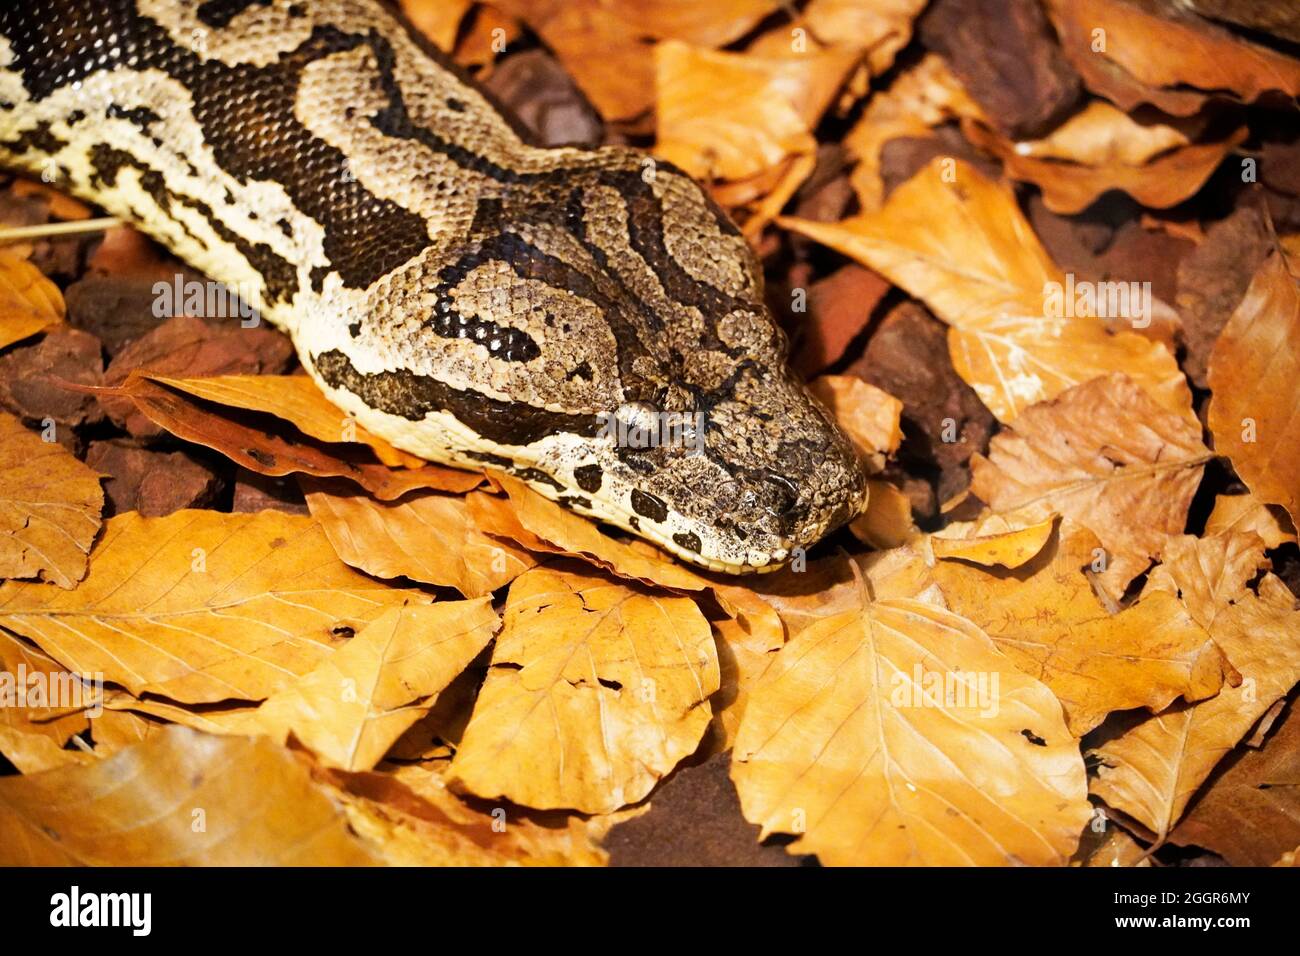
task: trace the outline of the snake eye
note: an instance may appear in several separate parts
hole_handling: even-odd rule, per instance
[[[769,471],[762,476],[772,490],[772,504],[768,509],[772,514],[782,517],[789,515],[795,508],[799,501],[799,492],[795,485],[787,478],[774,472]]]

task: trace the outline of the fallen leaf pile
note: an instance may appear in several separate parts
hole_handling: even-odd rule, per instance
[[[785,568],[746,578],[704,572],[558,506],[507,473],[449,470],[391,446],[324,399],[279,331],[212,314],[155,315],[153,285],[202,278],[125,226],[83,236],[4,231],[92,215],[50,186],[11,179],[0,190],[0,864],[573,865],[819,861],[822,865],[1294,865],[1300,841],[1300,547],[1300,148],[1295,20],[1256,18],[1260,5],[1219,3],[1213,21],[1172,0],[543,0],[401,0],[407,19],[514,110],[542,143],[631,144],[696,176],[762,256],[772,311],[791,339],[791,363],[851,438],[872,487],[866,511]]]

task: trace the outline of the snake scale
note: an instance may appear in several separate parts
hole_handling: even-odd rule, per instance
[[[139,227],[214,280],[238,290],[263,317],[290,335],[303,365],[334,403],[394,445],[435,463],[506,470],[576,512],[622,527],[704,567],[733,573],[773,567],[862,510],[867,485],[850,442],[786,367],[786,340],[764,303],[761,265],[732,222],[688,175],[631,147],[542,149],[530,143],[472,82],[373,0],[5,0],[0,16],[0,164],[33,173],[54,171],[58,186]],[[673,441],[644,440],[669,420],[689,423]]]

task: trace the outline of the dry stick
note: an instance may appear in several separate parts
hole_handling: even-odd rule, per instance
[[[39,225],[0,229],[0,244],[39,239],[64,237],[101,232],[119,224],[119,220],[113,216],[95,219],[50,223]]]

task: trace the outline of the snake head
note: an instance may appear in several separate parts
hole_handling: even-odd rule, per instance
[[[378,283],[361,314],[315,325],[309,365],[337,403],[355,413],[368,430],[435,462],[501,468],[578,513],[625,528],[700,566],[734,573],[775,567],[858,513],[866,501],[866,482],[848,438],[787,369],[787,341],[764,302],[761,265],[739,231],[690,178],[663,163],[646,176],[644,153],[611,147],[594,151],[538,151],[512,162],[519,169],[546,167],[524,187],[488,189],[464,206],[455,246],[435,247]]]
[[[775,568],[860,512],[866,503],[866,480],[852,446],[827,413],[784,369],[750,362],[737,368],[724,387],[702,396],[689,410],[659,409],[646,402],[622,407],[607,419],[615,424],[588,449],[591,460],[575,471],[575,479],[602,493],[594,508],[604,509],[601,518],[632,530],[685,559],[717,571],[736,573]]]

